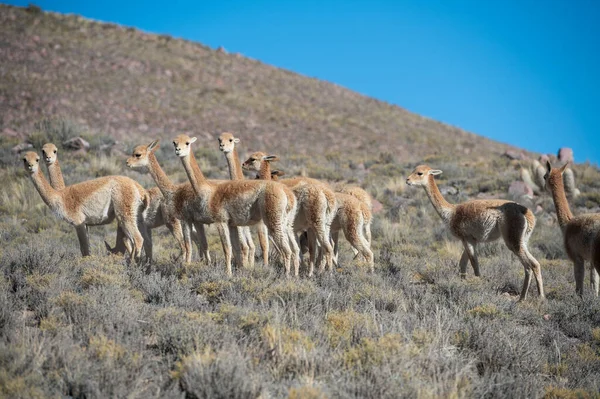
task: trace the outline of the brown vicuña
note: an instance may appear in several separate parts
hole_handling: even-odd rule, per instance
[[[87,226],[105,224],[109,223],[116,218],[119,226],[123,231],[127,239],[125,244],[131,260],[140,258],[143,245],[147,236],[145,226],[140,221],[141,215],[148,203],[147,194],[141,185],[133,180],[123,176],[106,176],[68,186],[61,190],[54,189],[42,174],[39,165],[39,157],[35,152],[29,151],[23,155],[24,168],[29,174],[35,187],[45,203],[59,217],[75,227],[78,237],[82,256],[90,256],[90,247]]]
[[[548,161],[544,179],[546,188],[551,192],[555,206],[559,225],[563,235],[565,249],[569,258],[573,263],[577,294],[582,295],[585,270],[584,261],[591,261],[590,279],[593,291],[598,296],[599,285],[598,273],[600,273],[600,263],[593,261],[593,251],[599,252],[600,241],[593,241],[600,233],[600,214],[588,214],[573,216],[569,206],[563,180],[563,175],[568,166],[568,162],[560,168],[552,168]]]
[[[337,251],[339,247],[339,231],[343,230],[345,236],[355,250],[363,256],[369,265],[371,271],[374,271],[374,263],[373,254],[370,248],[370,244],[363,235],[365,220],[371,220],[371,213],[366,204],[362,203],[359,199],[349,194],[338,192],[334,192],[336,200],[336,209],[334,218],[331,225],[331,235],[334,245],[334,249],[336,260],[338,255]],[[260,155],[263,153],[255,153],[244,163],[249,168],[254,168],[255,161],[260,159],[260,165],[258,173],[259,178],[267,180],[272,179],[270,163],[279,159],[276,155]],[[307,243],[310,251],[310,243]]]
[[[195,242],[201,258],[207,263],[211,262],[205,232],[205,220],[196,218],[195,206],[203,206],[198,203],[196,196],[189,182],[178,184],[173,184],[161,167],[155,155],[155,151],[159,148],[159,140],[156,140],[147,145],[140,145],[134,148],[131,156],[127,159],[126,163],[129,168],[150,173],[163,197],[163,215],[173,226],[179,226],[179,230],[173,230],[172,233],[182,250],[185,264],[189,264],[192,259],[192,253],[191,240]]]
[[[334,192],[348,194],[358,199],[363,204],[364,226],[364,235],[370,247],[372,238],[371,236],[372,212],[373,207],[372,203],[372,199],[370,195],[367,191],[360,187],[345,183],[338,183],[333,186]],[[359,253],[355,252],[355,257]]]
[[[174,235],[181,231],[181,226],[179,220],[165,220],[166,213],[163,195],[157,187],[146,190],[148,197],[148,203],[142,215],[142,221],[145,225],[147,230],[147,237],[144,242],[146,254],[151,261],[152,255],[152,233],[151,229],[166,225]],[[49,182],[54,189],[59,190],[65,188],[64,178],[61,170],[58,158],[58,150],[55,144],[51,143],[46,143],[42,148],[43,157],[48,169],[49,177]],[[108,251],[113,254],[123,254],[127,251],[125,243],[126,239],[124,234],[121,228],[117,227],[116,243],[113,249],[105,240],[105,245]]]
[[[540,297],[545,297],[544,292],[540,264],[529,252],[527,244],[535,225],[535,217],[529,209],[512,201],[502,200],[472,200],[459,204],[451,204],[444,199],[435,182],[434,176],[442,173],[442,171],[433,169],[425,165],[421,165],[416,167],[406,181],[409,186],[422,186],[425,190],[436,211],[450,230],[453,235],[462,241],[464,248],[460,261],[460,269],[461,277],[465,277],[466,273],[467,261],[471,262],[475,275],[480,277],[479,263],[474,249],[478,243],[493,241],[502,237],[506,246],[520,259],[525,271],[525,276],[520,296],[520,301],[526,299],[533,271]]]
[[[295,200],[287,187],[277,182],[257,180],[229,181],[216,185],[207,180],[200,169],[190,146],[196,139],[183,134],[176,137],[173,142],[176,155],[180,157],[194,191],[204,206],[200,211],[202,215],[217,225],[225,256],[227,273],[231,276],[231,244],[229,227],[246,226],[255,224],[262,220],[266,225],[275,245],[282,256],[287,276],[289,275],[292,260],[294,264],[294,274],[298,276],[299,268],[299,249],[293,233],[293,221],[297,206]]]
[[[224,132],[218,137],[219,147],[220,151],[224,153],[228,166],[229,175],[231,180],[245,180],[240,162],[236,146],[241,140],[235,137],[231,132]],[[249,266],[253,268],[254,262],[255,246],[250,233],[250,227],[245,226],[243,227],[238,227],[238,235],[240,239],[241,255]],[[258,237],[262,252],[264,265],[268,265],[269,261],[268,232],[266,227],[262,222],[256,223]]]
[[[333,246],[330,240],[331,234],[331,225],[337,209],[335,195],[331,189],[324,183],[317,180],[305,177],[278,179],[278,181],[292,189],[298,202],[298,211],[294,223],[294,232],[308,231],[309,253],[309,276],[313,276],[315,263],[317,259],[317,244],[321,246],[324,253],[324,263],[320,261],[319,268],[322,272],[326,265],[331,271],[335,262]],[[260,171],[262,167],[271,167],[262,163],[263,157],[268,156],[263,152],[255,152],[243,163],[243,168],[253,171]],[[262,174],[264,176],[270,175],[270,171]]]

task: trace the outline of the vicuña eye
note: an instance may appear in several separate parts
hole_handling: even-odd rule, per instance
[[[57,151],[56,150],[53,151],[56,155]]]
[[[136,154],[134,155],[138,158],[141,158],[141,154]]]
[[[186,142],[186,144],[188,147],[190,143],[188,142]]]
[[[420,176],[421,176],[424,174],[421,172],[416,173]]]

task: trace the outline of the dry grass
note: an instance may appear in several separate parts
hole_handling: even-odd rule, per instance
[[[165,228],[154,232],[156,261],[148,274],[143,267],[126,266],[122,258],[104,255],[102,239],[114,240],[114,226],[92,228],[93,257],[80,259],[74,231],[49,213],[16,162],[0,170],[6,189],[0,196],[0,365],[0,394],[12,397],[74,396],[193,397],[445,397],[502,396],[593,397],[599,389],[600,363],[600,302],[587,292],[583,299],[575,297],[571,265],[564,259],[559,228],[553,222],[553,208],[541,214],[530,245],[535,256],[541,261],[548,300],[540,303],[534,289],[527,303],[515,302],[524,272],[516,259],[499,243],[481,247],[482,278],[458,278],[459,244],[451,238],[421,190],[403,187],[404,176],[412,170],[412,164],[395,163],[396,176],[390,176],[387,169],[369,167],[355,177],[355,183],[367,188],[384,204],[384,211],[375,215],[372,244],[376,254],[376,273],[371,275],[353,261],[347,243],[343,243],[339,270],[313,279],[285,279],[279,267],[265,269],[258,258],[254,270],[236,270],[233,278],[227,278],[215,231],[208,229],[214,261],[209,267],[197,262],[185,268],[170,259],[178,251]],[[501,158],[466,169],[442,160],[446,172],[440,186],[452,184],[461,189],[452,201],[461,200],[485,180],[506,188],[513,174],[494,175],[499,165],[510,171],[510,162]],[[61,148],[66,182],[85,180],[104,173],[130,173],[123,168],[123,158],[96,151],[76,157]],[[197,151],[203,167],[216,177],[227,178],[217,148]],[[346,162],[344,155],[312,158],[312,164],[303,166],[309,175]],[[599,171],[585,165],[575,165],[575,171],[583,170],[582,193],[597,190]],[[167,170],[177,181],[182,166],[168,147],[157,154]],[[278,165],[285,170],[300,168],[299,156]],[[145,185],[153,185],[148,176],[130,174]],[[379,156],[365,161],[373,165],[386,165]],[[586,212],[585,202],[574,204],[576,213]],[[37,137],[43,142],[51,136],[42,128]],[[504,195],[492,189],[488,195]]]

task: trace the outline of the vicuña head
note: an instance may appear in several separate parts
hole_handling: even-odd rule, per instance
[[[242,164],[242,169],[249,171],[260,171],[262,163],[265,161],[268,162],[274,162],[279,161],[279,157],[275,155],[268,155],[264,153],[259,151],[260,152],[255,152],[251,154],[247,160]]]
[[[218,138],[220,151],[224,152],[225,153],[233,152],[235,148],[235,144],[239,143],[240,139],[239,138],[235,138],[233,134],[229,132],[223,132]]]
[[[32,151],[27,151],[23,156],[24,166],[26,171],[30,173],[31,175],[36,174],[39,170],[39,162],[40,158],[37,153],[36,153]]]
[[[565,163],[562,167],[558,168],[553,168],[548,160],[546,163],[546,172],[544,176],[545,186],[546,190],[550,191],[555,188],[562,187],[564,190],[564,185],[562,176],[569,164],[569,162]]]
[[[188,156],[190,153],[190,145],[198,139],[195,137],[191,137],[184,134],[179,134],[173,141],[176,155],[182,158]]]
[[[426,186],[430,183],[430,179],[433,180],[433,176],[442,174],[442,171],[438,169],[433,169],[426,165],[418,165],[413,171],[406,181],[407,185],[412,186]]]
[[[148,170],[149,164],[149,154],[154,152],[160,148],[159,141],[161,140],[153,140],[150,144],[146,145],[142,145],[136,146],[132,152],[132,155],[126,160],[127,167],[144,171],[144,170]]]
[[[281,177],[285,175],[285,172],[281,170],[272,170],[271,173],[271,179],[277,181],[279,177]]]
[[[55,163],[57,159],[57,147],[52,143],[47,143],[43,145],[42,150],[43,157],[47,165],[51,165]]]

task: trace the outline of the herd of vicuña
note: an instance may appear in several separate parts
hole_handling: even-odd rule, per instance
[[[253,153],[241,164],[236,146],[241,140],[227,131],[218,137],[219,149],[226,157],[230,180],[210,180],[205,177],[196,160],[192,148],[196,138],[182,134],[173,139],[174,152],[181,160],[189,181],[182,184],[174,184],[161,167],[157,158],[158,140],[135,147],[127,162],[128,167],[151,175],[157,187],[146,190],[136,180],[123,176],[107,176],[71,185],[65,185],[58,158],[58,149],[50,142],[42,147],[43,160],[48,168],[48,180],[40,170],[40,156],[31,150],[23,155],[24,166],[44,202],[59,217],[75,227],[82,256],[91,254],[87,227],[117,222],[116,246],[105,245],[110,252],[126,254],[129,261],[144,261],[149,264],[152,259],[152,229],[164,225],[170,230],[180,249],[180,259],[187,264],[192,261],[192,246],[196,246],[200,259],[207,263],[211,261],[205,226],[212,224],[216,226],[224,253],[227,274],[232,276],[232,261],[239,267],[253,268],[256,248],[253,241],[251,228],[256,232],[265,266],[269,265],[270,244],[284,267],[286,276],[299,275],[303,254],[308,251],[307,276],[313,276],[316,264],[319,272],[330,271],[338,264],[340,231],[342,231],[357,257],[364,259],[370,271],[374,272],[374,257],[371,246],[372,198],[360,187],[348,185],[333,187],[322,181],[306,177],[279,178],[285,173],[271,169],[271,163],[279,160],[278,156],[260,152]],[[407,185],[423,187],[433,206],[451,233],[462,242],[464,249],[459,262],[460,276],[465,277],[469,262],[476,276],[481,276],[476,251],[477,244],[502,238],[506,246],[522,263],[525,273],[519,300],[526,298],[531,281],[534,276],[540,297],[545,298],[540,265],[528,250],[528,241],[536,224],[535,216],[527,207],[508,200],[472,200],[458,204],[450,204],[442,195],[433,177],[443,172],[424,165],[416,167],[406,180]],[[521,176],[526,183],[549,191],[552,195],[567,254],[574,265],[576,292],[583,295],[584,261],[591,262],[591,279],[594,292],[598,296],[600,264],[600,214],[573,216],[568,204],[563,175],[571,173],[566,164],[554,169],[547,161],[545,167],[538,163],[534,169],[535,184],[527,170]],[[245,179],[243,170],[256,172],[256,179]]]

